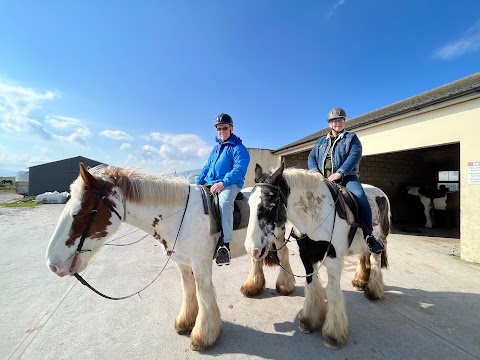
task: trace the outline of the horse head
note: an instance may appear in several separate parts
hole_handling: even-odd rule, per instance
[[[255,187],[250,196],[249,200],[250,214],[245,243],[246,251],[256,260],[261,260],[267,255],[269,246],[273,243],[275,239],[284,234],[284,226],[287,220],[287,206],[288,188],[283,177],[284,164],[282,163],[280,167],[271,174],[264,174],[260,165],[256,164],[255,173]]]
[[[117,230],[121,223],[123,212],[124,205],[119,188],[110,180],[101,178],[97,173],[97,168],[87,170],[84,165],[80,163],[80,175],[71,185],[71,197],[65,206],[49,243],[46,254],[47,264],[51,271],[60,276],[70,275],[83,271],[108,238]]]

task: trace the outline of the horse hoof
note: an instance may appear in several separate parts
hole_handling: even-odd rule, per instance
[[[276,288],[276,292],[281,295],[287,296],[291,294],[295,289],[296,288],[289,289],[284,286],[278,286],[277,284]]]
[[[364,291],[367,285],[368,284],[364,281],[358,280],[352,280],[352,283],[353,287],[359,291]]]
[[[336,350],[340,348],[340,344],[338,344],[338,342],[330,340],[324,340],[324,346],[325,346],[330,349]]]
[[[263,292],[264,288],[265,287],[260,287],[256,288],[249,286],[242,285],[240,291],[245,297],[253,297],[259,295]]]

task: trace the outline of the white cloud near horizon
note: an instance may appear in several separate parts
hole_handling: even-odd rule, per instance
[[[123,140],[132,141],[133,139],[133,137],[126,133],[122,131],[115,130],[103,130],[105,131],[101,131],[99,134],[105,137],[109,138],[113,140]]]
[[[439,58],[445,60],[449,60],[460,57],[468,53],[472,53],[480,50],[480,20],[478,20],[469,28],[456,40],[450,42],[434,51],[434,57]]]

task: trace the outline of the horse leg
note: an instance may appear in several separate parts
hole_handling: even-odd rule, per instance
[[[175,321],[175,329],[178,334],[190,334],[195,324],[195,320],[198,313],[198,305],[196,296],[195,279],[193,275],[191,267],[183,264],[177,264],[181,274],[183,293],[183,297],[181,310]]]
[[[326,308],[324,291],[319,277],[317,273],[307,277],[305,288],[305,295],[304,306],[299,315],[299,328],[304,333],[309,333],[321,328],[325,318],[325,308]],[[318,264],[307,266],[305,266],[307,274],[311,274],[318,268]]]
[[[328,277],[328,283],[326,288],[327,306],[326,316],[322,331],[322,334],[324,338],[324,345],[328,347],[328,348],[337,349],[347,342],[348,332],[348,321],[343,294],[340,285],[342,268],[343,266],[343,257],[338,257],[334,259],[325,259],[325,263],[327,267]]]
[[[243,295],[247,297],[252,297],[258,295],[262,293],[265,287],[265,279],[263,269],[263,261],[255,261],[254,258],[251,258],[251,267],[249,275],[246,281],[242,285],[240,290]]]
[[[289,261],[289,250],[285,243],[283,245],[276,247],[279,249],[277,252],[278,257],[282,266],[279,272],[276,283],[276,290],[278,294],[284,295],[288,295],[292,293],[295,289],[295,280]]]
[[[372,300],[378,300],[384,298],[384,283],[381,269],[382,265],[382,256],[386,256],[385,250],[383,254],[371,254],[369,258],[370,258],[370,278],[364,290],[364,294],[367,299]]]
[[[218,339],[222,330],[222,322],[219,308],[216,299],[215,291],[212,280],[212,270],[211,259],[207,258],[204,262],[193,264],[193,269],[196,282],[197,300],[199,309],[195,323],[191,333],[191,349],[195,351],[203,350],[213,345]]]
[[[359,256],[358,260],[356,272],[354,277],[352,280],[352,284],[356,289],[360,291],[364,291],[369,281],[370,275],[370,252],[364,252]]]

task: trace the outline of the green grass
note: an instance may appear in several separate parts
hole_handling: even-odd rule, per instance
[[[21,199],[16,200],[13,202],[1,204],[1,206],[9,208],[18,208],[31,207],[43,205],[43,204],[35,202],[35,197],[31,196],[29,197],[25,197]]]
[[[15,192],[15,185],[0,185],[0,193],[6,193]]]

